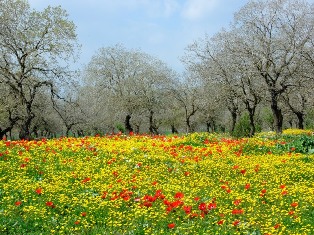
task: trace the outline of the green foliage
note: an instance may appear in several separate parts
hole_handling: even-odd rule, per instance
[[[307,129],[314,129],[314,109],[311,109],[307,111],[307,115],[305,117],[305,125]]]
[[[295,135],[283,135],[282,137],[287,143],[283,145],[277,145],[278,150],[279,149],[283,149],[287,151],[293,151],[299,153],[306,153],[313,154],[314,152],[314,136],[302,135],[297,136]]]
[[[117,126],[116,127],[120,132],[125,133],[126,130],[125,129],[124,125],[120,123],[119,123],[115,125]]]
[[[271,108],[265,107],[263,108],[262,108],[261,112],[260,117],[262,120],[262,122],[266,124],[268,128],[274,129],[273,128],[274,118],[272,113],[270,109]]]
[[[239,138],[245,137],[249,137],[250,135],[251,126],[250,125],[249,115],[248,113],[244,113],[240,118],[240,119],[237,123],[233,132],[232,131],[232,136]],[[255,123],[256,132],[261,131],[261,127],[259,124]]]

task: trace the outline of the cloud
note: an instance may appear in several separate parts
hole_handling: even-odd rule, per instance
[[[183,7],[182,13],[181,13],[184,18],[190,20],[197,20],[202,18],[211,12],[216,6],[218,2],[218,0],[187,0]]]
[[[173,14],[178,10],[180,6],[176,0],[165,0],[163,1],[164,15],[167,17],[171,16]]]

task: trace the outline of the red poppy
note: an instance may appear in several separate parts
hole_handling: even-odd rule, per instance
[[[87,177],[81,181],[83,182],[81,183],[85,183],[91,180],[91,178]]]
[[[84,217],[88,214],[86,212],[82,212],[81,215],[83,217]]]
[[[195,201],[199,201],[200,199],[200,197],[195,197],[194,199]]]
[[[171,229],[175,228],[175,223],[170,223],[169,225],[168,223],[168,228]]]
[[[241,203],[241,199],[237,199],[232,203],[237,206]]]
[[[102,194],[101,198],[104,199],[106,198],[108,193],[107,192],[103,192],[103,196]]]
[[[205,211],[202,211],[200,215],[202,218],[205,218],[205,215],[209,212]]]
[[[266,189],[262,189],[261,191],[264,195],[267,191]]]
[[[294,214],[294,210],[293,212],[292,210],[288,212],[289,215],[293,215]]]
[[[286,187],[283,183],[281,186],[280,184],[280,188],[283,189]]]
[[[20,168],[24,168],[28,165],[24,163],[20,165]]]
[[[237,215],[245,213],[244,212],[244,210],[242,209],[234,209],[233,211],[232,209],[232,214]]]
[[[152,207],[152,203],[151,202],[147,202],[147,201],[143,203],[143,206],[148,207],[146,208]]]
[[[216,209],[217,208],[217,204],[215,203],[209,203],[208,208],[209,210]]]
[[[244,175],[246,172],[246,171],[247,170],[243,169],[239,172]]]
[[[192,206],[183,206],[183,210],[184,210],[186,214],[190,214],[192,210]]]
[[[224,220],[220,220],[216,223],[219,225],[222,225],[224,222]]]
[[[235,226],[236,226],[240,224],[240,220],[236,220],[232,223],[234,227]]]
[[[42,193],[42,188],[38,188],[34,191],[39,195],[43,194]]]
[[[198,208],[202,211],[206,210],[206,204],[204,203],[200,203]]]
[[[280,193],[284,196],[288,194],[288,191],[283,191]]]
[[[273,226],[276,230],[277,229],[280,227],[280,224],[277,224]]]
[[[151,202],[155,202],[157,200],[158,196],[157,195],[153,196],[149,195],[145,195],[143,198],[143,200],[145,200]]]
[[[184,204],[183,201],[177,200],[173,202],[171,202],[171,207],[176,208]]]
[[[16,201],[15,204],[17,206],[19,206],[23,203],[20,201]]]
[[[80,224],[80,221],[78,220],[73,223],[77,225]]]
[[[184,197],[184,194],[181,192],[177,192],[174,197],[175,198],[180,199]]]
[[[247,190],[250,189],[251,186],[248,182],[245,186],[246,191]]]
[[[53,208],[55,207],[53,202],[52,201],[48,201],[47,203],[46,201],[46,206]]]
[[[291,204],[292,207],[297,207],[298,205],[298,203],[296,202],[294,202],[292,203]]]

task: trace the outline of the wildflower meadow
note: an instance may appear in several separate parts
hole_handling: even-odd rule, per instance
[[[48,140],[20,141],[0,140],[0,234],[257,234],[314,234],[314,138],[312,132],[291,129],[278,136],[271,132],[259,134],[252,138],[235,139],[221,134],[199,133],[177,136],[125,135],[121,134],[78,138],[61,138]]]

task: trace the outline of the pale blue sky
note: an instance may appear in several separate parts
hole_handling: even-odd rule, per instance
[[[75,23],[80,44],[82,44],[82,53],[78,64],[87,64],[98,49],[102,47],[113,46],[118,43],[122,44],[127,48],[141,49],[142,51],[157,57],[165,62],[176,71],[183,72],[183,66],[180,61],[180,57],[184,55],[184,49],[191,43],[199,38],[204,37],[205,33],[212,35],[219,31],[223,27],[228,27],[233,18],[234,13],[248,2],[248,0],[29,0],[31,7],[36,9],[41,10],[49,5],[54,6],[61,5],[69,14],[69,18]]]

